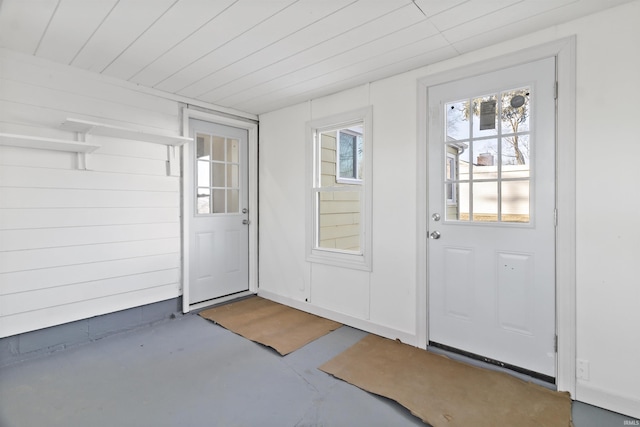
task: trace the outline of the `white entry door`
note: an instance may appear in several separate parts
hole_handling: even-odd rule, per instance
[[[555,376],[555,58],[549,58],[503,70],[429,88],[428,176],[429,180],[429,243],[428,247],[429,313],[429,342],[551,377]]]
[[[249,290],[248,173],[248,130],[198,120],[189,119],[190,136],[194,138],[193,148],[190,152],[189,167],[186,173],[190,173],[192,185],[190,199],[186,205],[185,213],[190,217],[190,229],[189,303],[193,304]]]

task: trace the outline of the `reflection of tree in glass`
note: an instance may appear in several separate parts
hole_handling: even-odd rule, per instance
[[[529,146],[527,137],[523,138],[517,133],[527,129],[521,129],[522,125],[527,123],[529,116],[529,90],[525,88],[501,93],[501,119],[503,126],[502,134],[511,134],[502,140],[508,144],[509,148],[508,152],[503,150],[503,158],[512,158],[502,162],[506,164],[513,164],[522,165],[526,164],[529,156]],[[453,133],[453,128],[463,120],[467,122],[470,120],[470,115],[473,114],[475,120],[479,120],[481,103],[491,99],[496,99],[491,95],[483,97],[475,98],[472,103],[468,101],[456,103],[450,106],[451,109],[460,111],[460,115],[448,113],[447,126],[450,134]]]

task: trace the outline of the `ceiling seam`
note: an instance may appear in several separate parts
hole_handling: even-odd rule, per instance
[[[125,80],[130,81],[169,52],[175,49],[179,45],[199,31],[233,6],[241,0],[236,0],[202,24],[197,28],[172,46],[159,55],[152,61],[133,74]]]
[[[61,1],[62,0],[58,0],[58,1],[45,27],[36,47],[33,52],[33,55],[36,56],[52,22],[60,5]]]
[[[154,84],[153,87],[155,87],[159,85],[202,59],[207,56],[241,36],[265,22],[270,19],[274,16],[280,13],[284,10],[290,7],[301,0],[296,0],[291,3],[249,28],[210,51],[196,59],[160,81]]]
[[[73,63],[98,31],[106,21],[117,6],[121,0],[117,0],[113,6],[96,27],[95,29],[87,39],[83,45],[82,45],[68,64],[68,65],[72,65]]]
[[[252,71],[240,77],[234,79],[208,91],[198,96],[205,96],[213,91],[226,86],[236,81],[263,70],[274,65],[296,56],[301,53],[309,50],[335,39],[363,26],[367,25],[381,18],[396,12],[401,9],[405,8],[409,5],[404,5],[376,17],[357,26],[344,31],[330,38],[321,41],[309,47],[307,47],[292,54],[260,68]],[[235,94],[245,92],[259,85],[255,85],[240,92],[233,93]],[[227,99],[230,95],[220,99],[222,100]],[[267,82],[274,80],[273,78]]]
[[[175,0],[163,13],[159,16],[143,31],[112,60],[99,72],[102,74],[132,46],[145,34],[149,31],[149,29],[157,23],[163,17],[177,4],[179,0]]]
[[[300,68],[281,74],[274,78],[242,90],[233,94],[216,100],[220,102],[232,96],[242,93],[269,82],[311,67],[341,55],[358,49],[364,46],[383,39],[399,32],[420,24],[429,20],[423,19],[408,26],[400,28],[377,38],[368,40],[368,41],[359,45],[349,49],[324,58],[311,64],[306,65]],[[420,41],[436,36],[434,35],[426,37],[420,40]],[[391,12],[389,13],[395,12],[395,10]],[[346,32],[354,30],[352,29]],[[415,43],[413,42],[408,44]]]
[[[186,86],[182,88],[177,91],[178,93],[195,84],[222,70],[243,60],[275,44],[280,42],[305,29],[320,22],[325,19],[343,10],[357,2],[359,0],[353,0],[352,2],[322,17],[295,31],[284,36],[277,40],[272,42],[265,46],[248,54],[245,56],[210,73],[194,82],[192,82]],[[197,97],[201,96],[209,92],[211,90],[207,90],[207,91],[203,93],[196,96]]]
[[[311,81],[352,66],[359,64],[375,57],[373,57],[349,65],[344,67],[338,68],[323,74],[298,82],[252,98],[243,101],[238,105],[245,105],[253,100],[263,98],[273,93]],[[441,47],[404,58],[400,62],[406,62],[427,54],[443,49],[445,47]],[[392,64],[386,64],[380,67],[368,71],[368,73],[371,73],[381,69],[389,67],[397,64],[397,62]],[[403,47],[408,46],[433,37],[435,37],[439,34],[434,35],[402,46]],[[393,49],[376,56],[382,56],[387,54],[396,50],[397,49]],[[340,80],[340,83],[353,79],[354,77]],[[303,93],[313,92],[315,89]],[[358,78],[358,75],[354,76]]]

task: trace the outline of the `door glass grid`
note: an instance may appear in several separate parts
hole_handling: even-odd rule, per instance
[[[231,214],[240,212],[240,141],[235,138],[229,138],[217,135],[197,133],[196,138],[196,211],[198,215],[215,214]]]
[[[447,221],[498,223],[529,223],[531,208],[530,196],[531,190],[531,160],[530,156],[531,128],[530,102],[531,92],[530,87],[522,87],[451,102],[445,104],[444,179],[444,203]]]

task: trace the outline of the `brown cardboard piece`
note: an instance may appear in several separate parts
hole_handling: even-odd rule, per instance
[[[568,393],[557,392],[521,380],[505,373],[497,372],[472,366],[398,342],[372,335],[368,336],[323,365],[319,369],[369,392],[392,399],[409,409],[413,414],[434,427],[475,426],[500,427],[505,426],[571,427],[571,400]]]
[[[223,305],[202,311],[199,315],[220,325],[231,331],[248,339],[273,348],[281,355],[285,355],[340,327],[340,323],[326,319],[280,304],[258,297],[252,297],[247,299]]]

